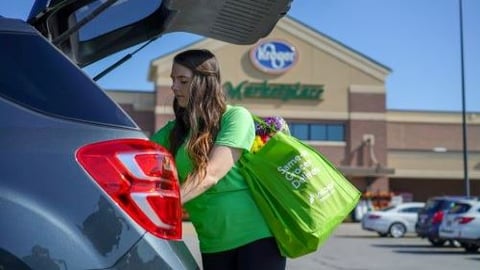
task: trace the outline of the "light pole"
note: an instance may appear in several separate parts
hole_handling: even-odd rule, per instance
[[[460,54],[461,62],[461,82],[462,104],[462,127],[463,149],[463,164],[465,188],[465,195],[470,197],[470,187],[468,169],[468,158],[467,135],[466,112],[465,88],[464,63],[464,56],[463,33],[463,1],[459,0],[459,10],[460,32],[460,48],[461,56]]]

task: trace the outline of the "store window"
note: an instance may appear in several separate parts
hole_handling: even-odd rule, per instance
[[[288,124],[292,135],[301,140],[310,141],[345,141],[345,129],[344,124],[334,123],[295,123],[289,122]]]

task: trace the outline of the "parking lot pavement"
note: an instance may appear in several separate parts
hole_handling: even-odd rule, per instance
[[[348,236],[363,236],[361,235],[368,236],[373,234],[373,233],[366,231],[361,228],[360,223],[342,223],[335,231],[335,235]]]
[[[442,247],[432,247],[428,241],[417,237],[413,234],[408,234],[403,238],[379,237],[377,233],[362,230],[359,223],[343,223],[337,228],[332,236],[315,252],[299,258],[287,260],[287,270],[294,270],[298,269],[307,270],[383,270],[426,269],[445,270],[458,269],[467,270],[480,269],[480,253],[468,254],[461,248],[448,246]],[[183,227],[185,242],[201,266],[200,256],[195,232],[191,224],[186,222]]]
[[[362,230],[359,223],[344,223],[336,229],[335,233],[336,235],[349,236],[359,236],[363,235],[367,236],[371,235],[375,235],[377,234]],[[191,223],[192,222],[183,222],[183,233],[184,237],[196,237],[195,229],[193,227]]]
[[[196,235],[195,230],[192,225],[191,222],[185,221],[184,220],[182,228],[184,236],[185,235]]]
[[[183,239],[185,243],[195,258],[198,264],[201,266],[201,255],[198,246],[198,242],[195,230],[192,225],[191,222],[185,221],[183,223],[182,229]]]
[[[197,241],[195,230],[190,222],[183,222],[183,239],[197,261],[201,266],[201,257],[200,252],[198,248],[198,239]],[[335,232],[335,235],[342,237],[353,237],[370,236],[374,233],[367,232],[361,229],[358,223],[345,223],[339,226]],[[296,259],[288,263],[301,264],[303,263],[298,261],[303,259]],[[290,269],[294,269],[291,266]]]

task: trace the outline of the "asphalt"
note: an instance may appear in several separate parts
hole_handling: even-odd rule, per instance
[[[198,242],[196,233],[194,228],[190,222],[184,220],[182,229],[183,231],[183,240],[191,252],[198,264],[201,265],[201,255],[198,246]],[[337,227],[334,233],[335,235],[343,237],[356,237],[367,236],[367,237],[372,235],[372,233],[367,231],[362,230],[359,223],[354,223],[346,222]]]
[[[355,236],[370,235],[373,233],[362,230],[360,225],[359,223],[349,222],[345,222],[340,225],[335,231],[336,236],[337,235],[346,236]],[[182,230],[183,228],[183,233],[184,237],[188,237],[195,236],[196,238],[196,233],[194,228],[191,222],[185,221],[184,220]]]

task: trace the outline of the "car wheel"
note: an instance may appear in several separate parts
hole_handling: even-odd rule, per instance
[[[400,238],[404,236],[406,232],[406,226],[401,223],[395,222],[397,223],[394,223],[390,226],[389,231],[390,235],[394,238]]]
[[[454,240],[450,240],[448,241],[450,246],[455,247],[463,247],[462,243],[458,242],[460,241]]]
[[[464,244],[463,246],[466,252],[469,253],[473,253],[477,252],[477,251],[480,247],[479,245],[473,244]]]
[[[436,238],[428,238],[429,242],[434,246],[436,247],[440,247],[444,245],[446,241],[442,239]]]

